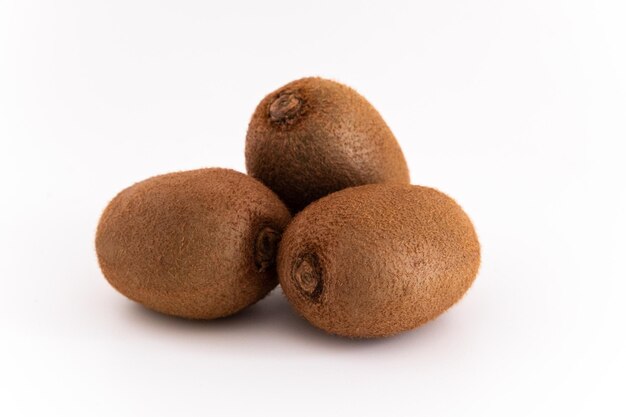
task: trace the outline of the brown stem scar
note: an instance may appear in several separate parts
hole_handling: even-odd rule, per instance
[[[270,227],[265,227],[258,233],[255,244],[255,263],[259,273],[267,270],[275,265],[278,244],[281,238],[281,233]]]
[[[297,116],[302,105],[302,100],[293,93],[288,92],[280,95],[272,102],[269,108],[269,114],[271,121],[276,122],[286,121]]]
[[[318,301],[323,290],[323,275],[317,255],[313,253],[308,253],[298,257],[295,263],[292,274],[292,278],[296,286],[304,296],[314,301]]]

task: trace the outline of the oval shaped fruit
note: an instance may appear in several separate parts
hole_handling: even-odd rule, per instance
[[[159,312],[187,318],[208,319],[230,315],[258,301],[277,285],[275,269],[275,257],[280,236],[290,219],[288,210],[275,194],[257,180],[238,172],[225,169],[201,169],[157,176],[138,183],[120,192],[108,205],[101,217],[96,236],[96,249],[100,266],[104,275],[111,285],[127,297]]]
[[[299,211],[313,201],[333,192],[349,187],[367,184],[391,182],[409,183],[409,173],[402,151],[391,131],[375,108],[363,97],[351,88],[336,82],[320,78],[305,78],[290,83],[267,95],[256,108],[248,128],[245,151],[247,172],[274,190],[293,212]]]
[[[283,235],[278,258],[279,280],[285,294],[294,308],[312,324],[328,332],[343,336],[365,338],[387,336],[414,328],[438,316],[460,299],[474,281],[480,262],[480,246],[471,221],[458,204],[448,196],[431,188],[408,185],[377,184],[346,189],[330,195],[312,204],[296,216]]]

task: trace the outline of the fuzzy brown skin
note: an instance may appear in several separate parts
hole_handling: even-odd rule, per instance
[[[209,319],[231,315],[261,299],[278,284],[274,263],[279,236],[290,220],[289,211],[274,193],[258,181],[242,173],[225,169],[201,169],[157,176],[138,183],[120,192],[108,205],[101,217],[96,236],[96,249],[102,272],[113,287],[129,298],[162,313],[188,318]]]
[[[440,315],[462,297],[474,280],[480,264],[480,246],[471,221],[458,204],[443,193],[427,187],[389,184],[376,184],[347,189],[330,195],[312,204],[296,216],[283,235],[278,258],[279,279],[285,294],[295,309],[315,326],[334,334],[357,338],[385,337],[414,328]]]
[[[262,100],[254,112],[248,128],[245,153],[247,172],[273,189],[295,214],[313,201],[333,192],[349,187],[374,183],[409,183],[409,173],[402,151],[391,131],[375,108],[363,97],[351,88],[336,82],[320,78],[305,78],[290,83],[271,93]]]

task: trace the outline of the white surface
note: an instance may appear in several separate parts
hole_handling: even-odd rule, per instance
[[[624,415],[625,334],[625,196],[623,183],[626,130],[626,15],[622,1],[532,1],[344,2],[261,2],[214,7],[203,1],[4,1],[0,2],[0,311],[0,415],[119,416],[163,415],[384,416],[447,416]],[[353,85],[380,110],[405,150],[414,183],[437,187],[455,197],[473,218],[483,244],[483,263],[478,280],[460,304],[439,319],[415,331],[387,340],[357,342],[326,336],[295,316],[279,291],[238,317],[198,324],[161,316],[131,303],[108,286],[97,267],[92,240],[100,212],[115,193],[134,182],[159,173],[208,166],[221,166],[244,170],[244,138],[248,120],[259,99],[280,85],[305,75],[323,75]]]

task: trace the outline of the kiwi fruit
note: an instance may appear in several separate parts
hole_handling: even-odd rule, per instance
[[[460,206],[448,196],[432,188],[401,184],[373,184],[342,190],[316,201],[297,215],[284,233],[278,256],[278,270],[280,285],[293,307],[312,324],[330,333],[356,338],[384,337],[414,328],[438,316],[459,300],[473,283],[480,264],[480,246],[472,223]]]
[[[193,319],[209,319],[227,316],[237,312],[261,299],[277,285],[275,263],[278,241],[290,218],[289,210],[272,191],[256,180],[242,173],[225,169],[200,169],[157,176],[138,183],[122,191],[111,201],[102,214],[97,230],[95,243],[97,255],[102,272],[111,285],[125,296],[149,308],[166,314]]]
[[[409,183],[409,173],[404,156],[393,134],[375,108],[362,96],[348,86],[322,78],[304,78],[290,83],[267,95],[256,108],[248,127],[245,152],[247,172],[271,188],[287,205],[293,213],[298,212],[310,203],[328,194],[348,187],[376,183]]]

